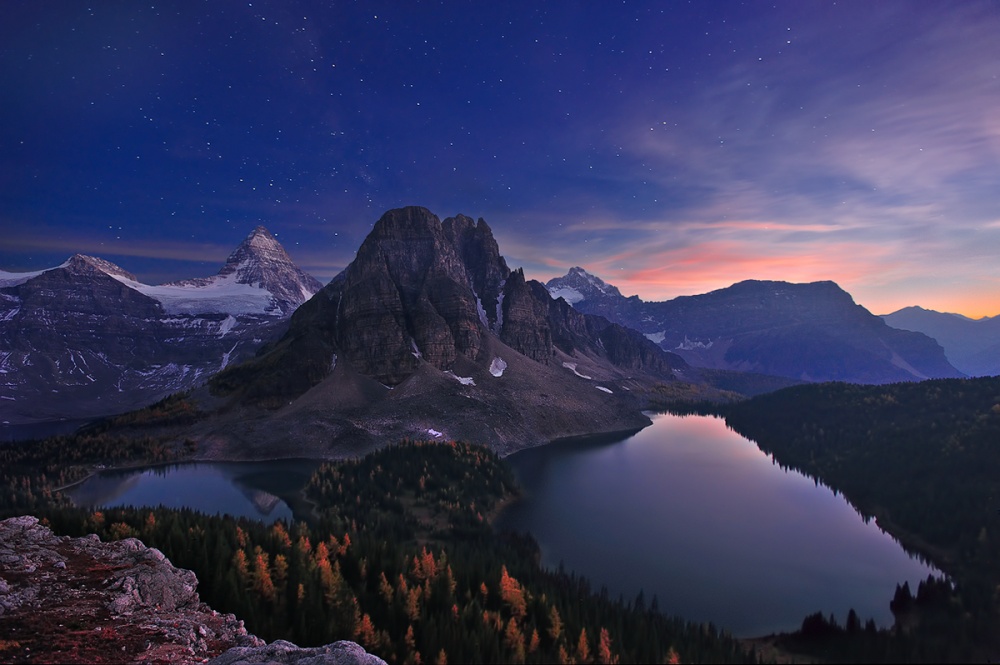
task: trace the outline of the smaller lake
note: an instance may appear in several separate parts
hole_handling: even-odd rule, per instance
[[[313,460],[279,460],[263,462],[188,463],[129,470],[110,470],[97,473],[66,492],[73,502],[81,506],[99,508],[133,506],[188,508],[209,514],[225,514],[261,520],[269,524],[281,518],[290,524],[294,519],[303,520],[308,516],[309,506],[299,494],[309,478],[322,462]]]
[[[525,495],[499,515],[497,527],[532,533],[542,549],[542,564],[553,569],[560,565],[590,579],[595,592],[605,585],[613,597],[632,599],[643,589],[647,605],[656,594],[661,611],[695,621],[711,621],[742,638],[798,629],[804,616],[815,612],[834,613],[842,625],[852,606],[863,621],[873,617],[879,625],[888,626],[894,621],[888,606],[897,584],[908,580],[912,589],[935,570],[908,555],[897,542],[871,522],[866,524],[846,500],[798,472],[782,470],[752,442],[730,430],[722,419],[696,416],[655,415],[653,425],[626,439],[610,437],[560,442],[515,453],[505,460],[513,466]]]

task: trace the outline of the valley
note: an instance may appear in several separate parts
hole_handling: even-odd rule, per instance
[[[961,376],[931,337],[888,327],[835,285],[743,282],[721,292],[644,304],[578,268],[547,287],[508,266],[487,223],[461,215],[442,220],[423,207],[385,212],[344,271],[297,306],[283,305],[310,292],[269,275],[288,256],[262,228],[254,231],[217,277],[147,288],[112,264],[85,256],[3,288],[23,303],[86,285],[86,320],[110,322],[104,311],[135,300],[155,315],[219,321],[196,346],[211,357],[240,325],[253,333],[257,351],[226,360],[150,406],[96,420],[72,434],[0,446],[0,506],[4,515],[32,514],[48,519],[59,533],[142,538],[197,574],[213,608],[237,613],[260,636],[312,645],[349,638],[393,662],[433,653],[498,662],[610,659],[755,660],[759,643],[735,640],[772,631],[768,644],[806,657],[959,661],[988,654],[997,613],[992,517],[971,507],[993,504],[997,463],[989,444],[996,418],[996,379],[928,378]],[[130,337],[93,325],[59,346],[79,361],[83,350]],[[157,359],[190,352],[137,318]],[[549,491],[567,500],[560,515],[529,519],[524,511]],[[710,430],[704,415],[720,417],[749,440],[684,434],[685,428]],[[261,327],[223,307],[256,308]],[[98,397],[111,379],[92,374],[88,394]],[[758,469],[767,474],[740,500],[738,490]],[[627,563],[627,554],[648,550],[648,568]],[[871,520],[930,566],[911,560]],[[659,576],[659,568],[687,572],[682,582]],[[745,566],[729,553],[739,540],[762,545],[739,547]],[[567,468],[543,483],[529,480],[566,464]],[[713,559],[740,579],[710,573]],[[628,460],[643,440],[650,458]],[[42,279],[65,281],[63,291],[47,290]],[[549,533],[576,523],[573,539]],[[683,420],[650,412],[703,413]],[[812,475],[814,482],[781,470],[774,463]],[[130,397],[148,404],[155,393],[136,392]],[[3,340],[21,340],[17,321]],[[31,376],[58,386],[59,374]],[[596,455],[593,471],[581,472],[588,455]],[[713,446],[725,451],[713,461],[704,456]],[[609,569],[627,567],[628,582]],[[584,480],[559,490],[577,472]],[[760,584],[741,591],[741,579]]]

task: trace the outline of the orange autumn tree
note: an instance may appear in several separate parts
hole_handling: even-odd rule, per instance
[[[502,601],[509,606],[512,613],[515,617],[522,618],[526,615],[526,601],[523,589],[514,577],[510,575],[504,565],[501,572],[500,593]]]
[[[504,636],[504,643],[513,653],[515,663],[523,663],[525,659],[525,642],[524,637],[516,621],[515,617],[511,617],[507,624]]]
[[[613,665],[618,663],[618,658],[613,655],[611,648],[611,639],[607,629],[602,627],[600,631],[597,658],[598,662],[605,665]]]
[[[586,663],[589,659],[590,653],[586,629],[584,626],[581,630],[577,645],[577,660],[582,663]]]

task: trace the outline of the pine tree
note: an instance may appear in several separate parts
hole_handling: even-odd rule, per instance
[[[525,650],[524,637],[518,625],[515,617],[511,617],[508,621],[504,635],[504,644],[513,652],[514,662],[519,663],[523,663],[525,659]]]
[[[581,631],[577,644],[576,654],[579,662],[584,663],[589,660],[590,652],[585,626]]]

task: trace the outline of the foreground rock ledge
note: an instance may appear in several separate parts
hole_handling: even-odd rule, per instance
[[[175,568],[158,549],[149,548],[134,538],[104,544],[95,534],[82,538],[57,537],[34,517],[22,516],[0,522],[0,662],[125,663],[186,663],[210,661],[228,665],[247,663],[373,664],[385,662],[351,642],[342,642],[304,650],[281,640],[268,645],[245,630],[244,623],[231,614],[220,614],[201,602],[196,591],[197,579],[193,572]]]

